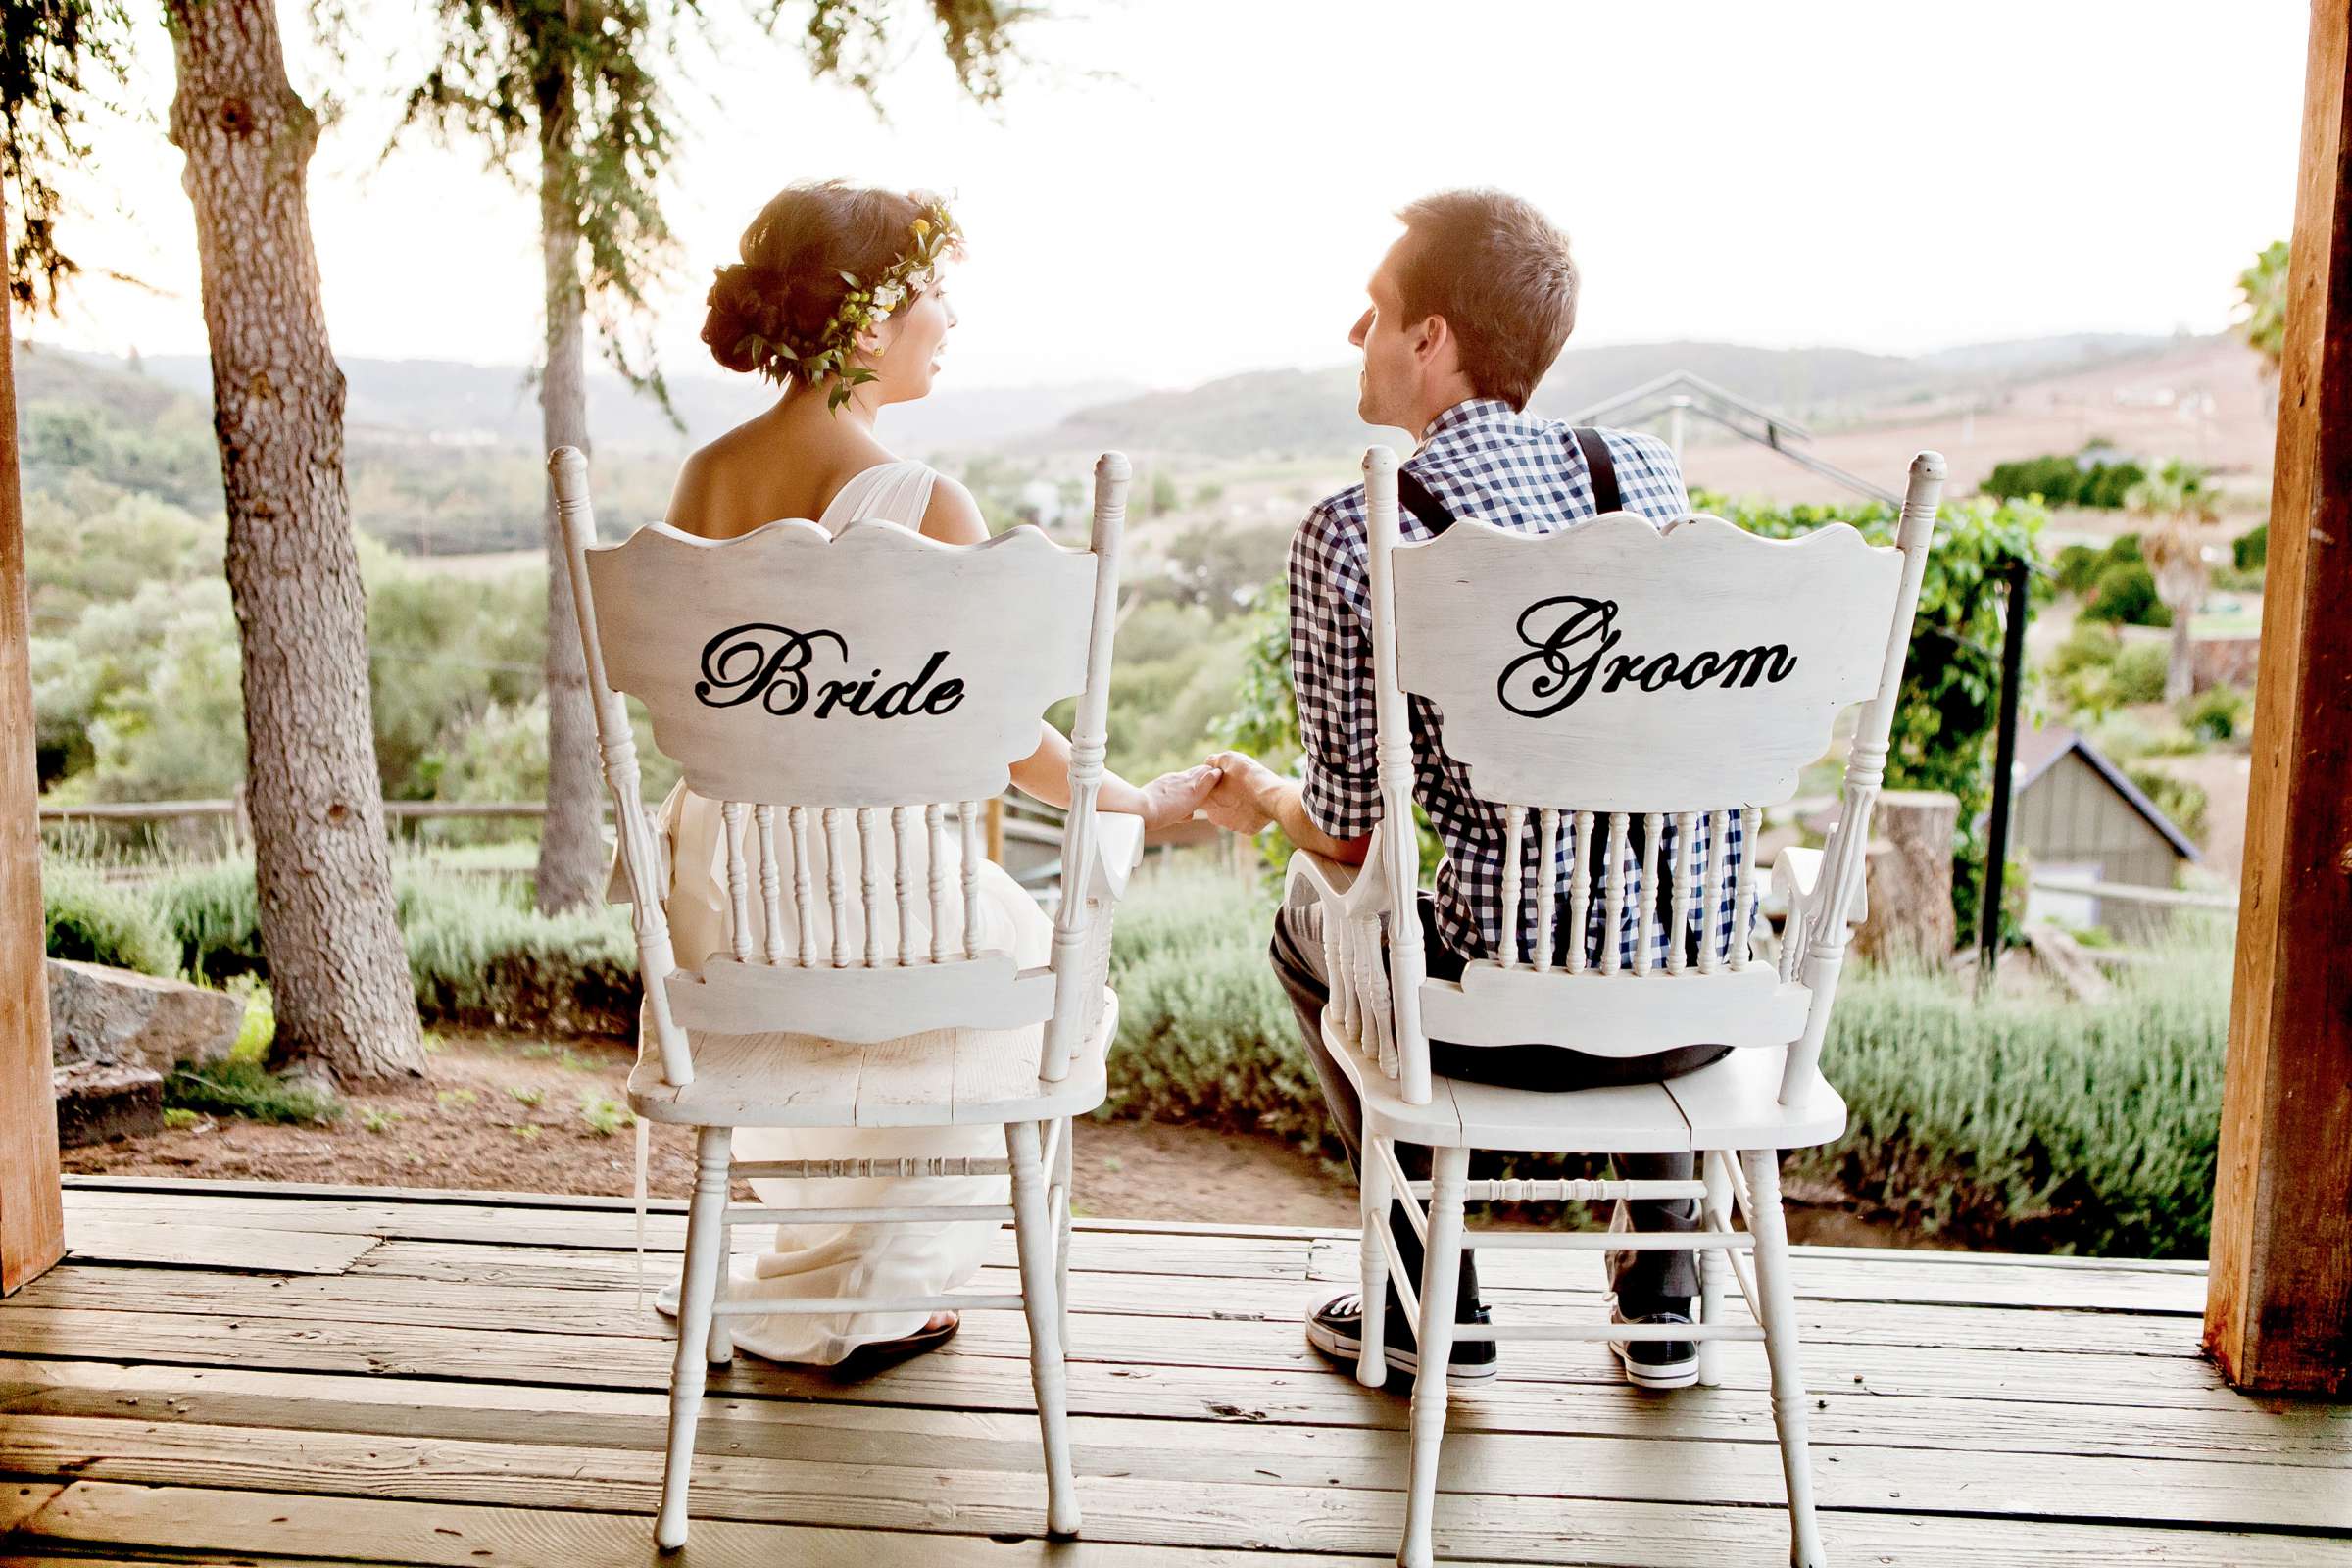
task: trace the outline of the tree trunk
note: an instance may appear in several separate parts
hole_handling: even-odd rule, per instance
[[[547,803],[535,878],[538,907],[550,913],[594,903],[604,882],[604,852],[601,835],[603,786],[583,652],[551,481],[543,514],[548,558],[546,681],[548,768]],[[572,160],[576,87],[567,66],[557,65],[538,83],[547,357],[541,386],[544,451],[567,445],[588,451],[584,352],[585,295],[580,270],[577,173]]]
[[[286,77],[273,0],[172,0],[169,7],[179,86],[171,109],[171,137],[187,158],[182,180],[194,206],[227,519],[226,571],[239,627],[261,945],[274,992],[277,1064],[351,1082],[422,1077],[426,1065],[394,902],[372,729],[363,583],[351,528],[343,464],[344,379],[331,352],[307,207],[305,172],[318,124]]]
[[[2193,664],[2192,624],[2197,606],[2196,598],[2192,596],[2172,607],[2171,640],[2163,698],[2168,703],[2177,703],[2192,694],[2194,673]]]

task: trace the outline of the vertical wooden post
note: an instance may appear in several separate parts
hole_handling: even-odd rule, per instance
[[[26,587],[19,482],[11,323],[0,306],[0,1296],[12,1292],[55,1263],[64,1250],[46,987],[32,708],[29,680]]]
[[[2343,956],[2352,938],[2352,226],[2348,16],[2343,0],[2314,0],[2299,182],[2290,267],[2241,903],[2204,1343],[2232,1384],[2251,1389],[2332,1394],[2352,1379],[2352,977]]]

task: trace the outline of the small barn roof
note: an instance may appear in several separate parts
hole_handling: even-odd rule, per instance
[[[2196,846],[2126,774],[2077,731],[2063,726],[2044,726],[2019,737],[2015,767],[2015,787],[2021,795],[2068,754],[2077,755],[2160,834],[2182,859],[2195,860],[2202,858]]]

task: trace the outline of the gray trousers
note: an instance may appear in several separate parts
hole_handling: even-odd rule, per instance
[[[1705,1065],[1728,1054],[1728,1045],[1695,1045],[1642,1057],[1603,1057],[1544,1045],[1471,1048],[1434,1040],[1430,1045],[1432,1071],[1439,1075],[1523,1089],[1561,1091],[1664,1080]],[[1330,993],[1319,906],[1283,908],[1277,915],[1271,947],[1272,964],[1291,1000],[1337,1132],[1361,1179],[1362,1108],[1355,1088],[1324,1043],[1320,1018]],[[1700,1282],[1694,1252],[1642,1250],[1609,1253],[1609,1278],[1628,1316],[1688,1310]],[[1699,1203],[1686,1200],[1641,1201],[1628,1205],[1634,1230],[1693,1232],[1699,1224]],[[1690,1153],[1614,1155],[1621,1180],[1691,1180],[1696,1162]],[[1429,978],[1457,979],[1464,962],[1437,938],[1430,900],[1423,894],[1419,906]],[[1417,1274],[1422,1262],[1422,1247],[1400,1205],[1392,1208],[1392,1227],[1404,1267]],[[1458,1295],[1459,1317],[1464,1320],[1481,1305],[1474,1253],[1464,1250]],[[1426,1146],[1398,1144],[1396,1152],[1407,1178],[1427,1179],[1431,1162]]]

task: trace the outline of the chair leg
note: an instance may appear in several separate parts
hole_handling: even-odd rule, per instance
[[[1826,1561],[1815,1517],[1810,1481],[1806,1396],[1799,1360],[1794,1298],[1780,1189],[1778,1152],[1767,1150],[1741,1152],[1749,1189],[1747,1223],[1754,1240],[1754,1260],[1770,1372],[1773,1409],[1778,1430],[1790,1515],[1791,1539],[1790,1562],[1797,1568],[1822,1568]]]
[[[1383,1144],[1367,1125],[1362,1142],[1362,1167],[1359,1193],[1361,1227],[1360,1235],[1362,1321],[1360,1332],[1361,1348],[1356,1372],[1357,1382],[1371,1389],[1385,1386],[1388,1371],[1385,1349],[1385,1305],[1389,1285],[1388,1260],[1382,1238],[1391,1219],[1392,1184]]]
[[[1058,1203],[1054,1205],[1058,1215],[1055,1257],[1055,1296],[1061,1346],[1065,1356],[1070,1343],[1068,1328],[1069,1308],[1068,1281],[1073,1199],[1074,1130],[1073,1119],[1066,1116],[1060,1122],[1059,1152],[1053,1182],[1058,1193]]]
[[[1405,1568],[1429,1568],[1433,1560],[1432,1530],[1440,1452],[1446,1415],[1448,1366],[1455,1336],[1456,1303],[1462,1248],[1468,1151],[1462,1147],[1434,1150],[1432,1187],[1416,1334],[1418,1366],[1410,1407],[1410,1461],[1404,1541],[1398,1558]]]
[[[707,1359],[710,1364],[723,1366],[732,1362],[733,1344],[728,1318],[716,1312],[716,1304],[726,1299],[731,1287],[731,1226],[725,1222],[722,1216],[717,1235],[717,1264],[714,1275],[713,1310],[708,1342]]]
[[[1054,1248],[1037,1122],[1008,1123],[1006,1136],[1024,1306],[1030,1332],[1032,1376],[1044,1440],[1048,1494],[1047,1523],[1050,1535],[1065,1537],[1076,1535],[1082,1519],[1075,1495],[1066,1418],[1066,1383],[1055,1277]]]
[[[700,1404],[703,1396],[718,1272],[725,1260],[717,1249],[727,1196],[730,1131],[722,1127],[699,1128],[697,1179],[690,1205],[679,1313],[679,1331],[672,1377],[667,1455],[655,1542],[666,1551],[684,1546],[688,1532],[688,1495]]]
[[[1700,1155],[1706,1189],[1700,1220],[1701,1230],[1724,1231],[1730,1230],[1731,1187],[1728,1164],[1730,1154],[1720,1152],[1707,1152]],[[1708,1327],[1720,1326],[1724,1319],[1725,1278],[1731,1263],[1720,1248],[1702,1248],[1698,1257],[1701,1283],[1699,1322]],[[1721,1379],[1721,1341],[1701,1340],[1698,1347],[1698,1383],[1706,1388],[1719,1386]]]

